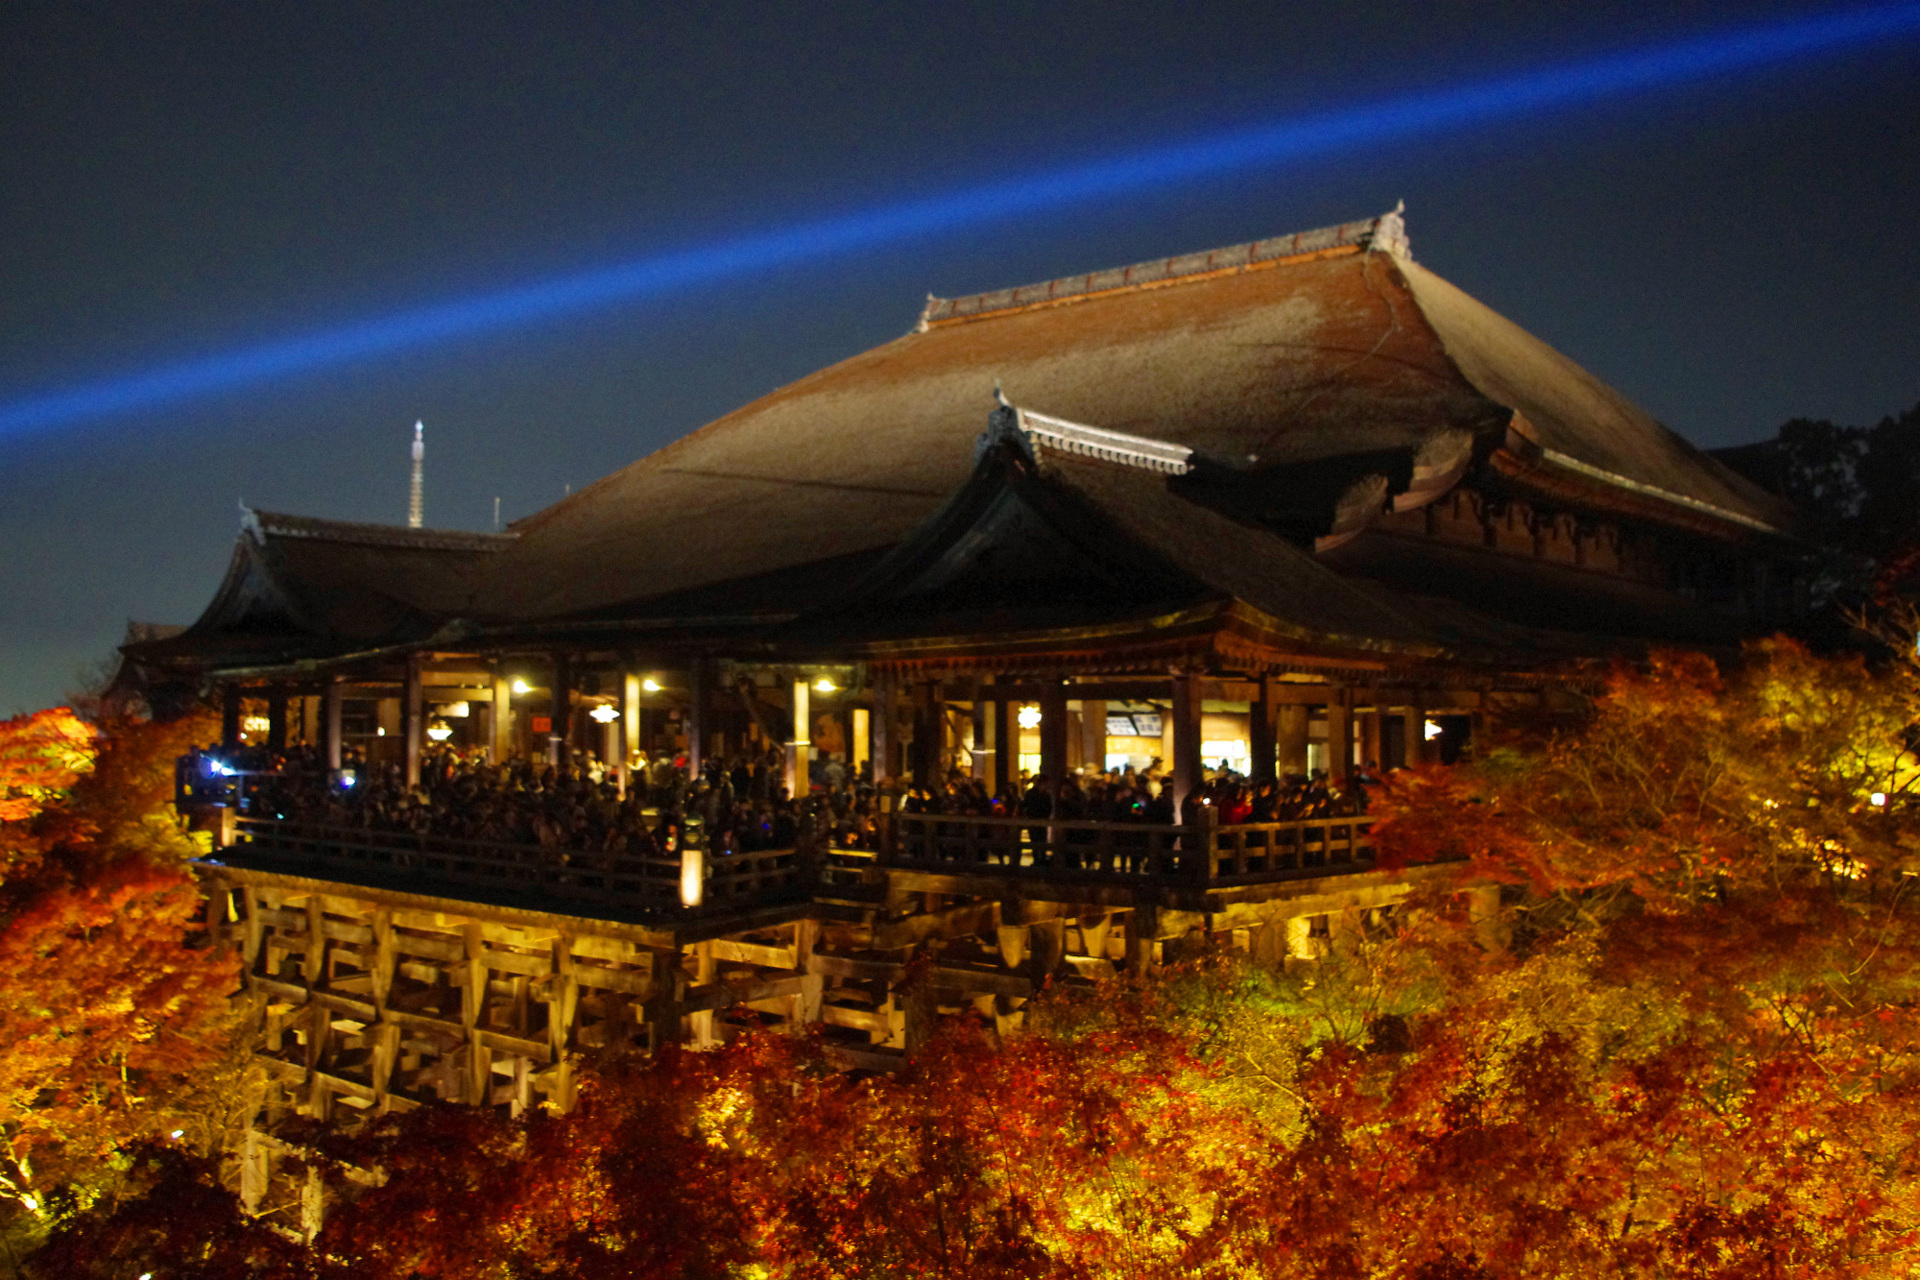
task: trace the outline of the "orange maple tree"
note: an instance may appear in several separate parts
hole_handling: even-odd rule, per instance
[[[170,812],[172,761],[206,725],[192,720],[163,725],[126,721],[96,729],[61,708],[0,723],[0,838],[7,856],[0,896],[0,1194],[31,1215],[45,1215],[54,1196],[97,1179],[121,1145],[143,1134],[168,1133],[193,1123],[185,1092],[198,1073],[227,1053],[237,972],[232,958],[195,944],[205,907],[183,860],[195,849]]]

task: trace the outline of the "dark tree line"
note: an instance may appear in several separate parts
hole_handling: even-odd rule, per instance
[[[1799,532],[1812,549],[1814,601],[1852,607],[1888,589],[1911,595],[1920,584],[1920,566],[1909,564],[1920,545],[1920,404],[1869,427],[1841,425],[1830,421],[1799,418],[1786,422],[1770,440],[1713,451],[1713,456],[1736,472],[1794,503],[1802,517]]]

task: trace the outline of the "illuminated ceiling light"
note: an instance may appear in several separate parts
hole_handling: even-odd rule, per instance
[[[1432,741],[1442,736],[1444,731],[1442,726],[1434,720],[1428,719],[1424,725],[1424,740]]]
[[[1019,709],[1017,716],[1018,725],[1023,729],[1037,729],[1042,721],[1042,714],[1038,706],[1024,706]]]
[[[515,678],[511,684],[511,693],[518,695],[523,695],[531,692],[531,687],[525,679],[521,678]]]
[[[837,687],[830,678],[823,676],[816,681],[813,687],[817,691],[823,694],[829,694],[835,692]]]
[[[1295,168],[1316,157],[1347,155],[1597,102],[1910,37],[1920,28],[1920,4],[1893,3],[1722,28],[1682,40],[1644,44],[1593,57],[1265,120],[1240,129],[1190,135],[1131,150],[1049,163],[1029,173],[614,262],[586,270],[371,316],[353,323],[289,334],[191,360],[156,365],[82,384],[29,393],[0,404],[0,439],[110,415],[138,412],[311,371],[596,311],[936,235],[954,236],[979,225],[1095,205],[1213,177]]]
[[[595,706],[588,713],[590,718],[603,725],[611,723],[619,717],[619,712],[611,705],[602,703]]]
[[[650,693],[656,693],[660,691],[662,687],[657,681],[651,677],[647,677],[641,681],[641,686],[644,691]]]
[[[442,721],[435,721],[428,726],[425,731],[428,738],[437,743],[444,742],[452,736],[453,729]]]

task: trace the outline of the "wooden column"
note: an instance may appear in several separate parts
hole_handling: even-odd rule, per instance
[[[622,678],[622,751],[618,772],[620,792],[624,798],[631,783],[631,774],[641,750],[642,678],[630,662]]]
[[[572,1109],[572,1069],[568,1054],[572,1047],[578,1002],[578,988],[571,936],[563,934],[553,940],[553,971],[547,1007],[547,1026],[550,1058],[553,1063],[553,1083],[549,1096],[555,1107],[562,1112]],[[661,1047],[657,1036],[653,1048]]]
[[[872,732],[872,752],[874,780],[876,784],[891,780],[896,769],[895,752],[894,714],[897,691],[896,677],[889,673],[884,673],[876,677],[873,687]]]
[[[990,704],[995,744],[993,787],[996,795],[1016,786],[1019,778],[1020,729],[1018,723],[1019,702],[1004,696]]]
[[[1104,772],[1106,765],[1106,700],[1083,700],[1081,713],[1082,723],[1083,757],[1088,767]]]
[[[1041,753],[1040,773],[1057,784],[1068,776],[1068,747],[1069,725],[1065,688],[1057,682],[1049,681],[1040,699],[1042,718],[1040,727]]]
[[[1278,713],[1280,709],[1274,700],[1272,676],[1261,676],[1258,682],[1258,696],[1250,710],[1249,733],[1251,759],[1250,778],[1256,782],[1272,780],[1276,775],[1279,734]]]
[[[223,686],[222,711],[222,746],[228,749],[236,748],[240,743],[242,702],[242,691],[239,683],[231,682]]]
[[[491,678],[492,694],[489,729],[489,750],[491,762],[497,765],[505,763],[512,754],[512,684],[510,678],[496,666]]]
[[[939,783],[938,766],[942,732],[939,682],[917,681],[913,688],[914,734],[912,749],[912,774],[915,785],[925,789],[932,789]]]
[[[971,711],[970,778],[984,782],[992,777],[992,748],[990,728],[990,705],[985,699],[985,685],[976,679],[973,684]]]
[[[285,683],[277,682],[270,687],[268,703],[268,724],[267,745],[271,751],[284,753],[288,740],[288,690]]]
[[[810,787],[810,727],[811,723],[810,690],[805,678],[797,678],[792,682],[791,705],[793,724],[792,738],[787,745],[786,782],[790,794],[797,799],[808,795]]]
[[[849,775],[857,780],[863,765],[867,765],[873,758],[871,747],[874,716],[867,707],[855,706],[851,708],[849,738]]]
[[[486,1027],[486,1012],[490,977],[482,925],[477,921],[462,926],[466,962],[463,989],[463,1022],[468,1038],[468,1078],[466,1082],[466,1101],[471,1105],[488,1105],[491,1101],[492,1071],[492,1049],[484,1043],[481,1032]]]
[[[342,768],[343,756],[343,724],[344,678],[337,675],[330,678],[326,686],[324,698],[324,746],[329,770],[336,772]]]
[[[686,720],[688,775],[690,784],[699,779],[704,768],[709,704],[711,696],[712,664],[705,655],[697,655],[691,663],[688,682],[689,706]]]
[[[1359,759],[1362,764],[1370,763],[1377,767],[1383,762],[1384,709],[1377,692],[1370,695],[1374,704],[1371,710],[1360,717],[1360,742]]]
[[[1275,707],[1276,767],[1279,773],[1304,776],[1308,773],[1310,708],[1303,704],[1284,704]]]
[[[1403,746],[1403,765],[1411,769],[1425,762],[1425,713],[1417,698],[1411,696],[1403,710],[1402,742]]]
[[[1199,786],[1203,767],[1201,759],[1201,721],[1202,703],[1199,678],[1189,673],[1176,673],[1172,680],[1171,706],[1173,743],[1173,758],[1170,762],[1173,785],[1174,811],[1178,822],[1185,799]]]
[[[1328,776],[1336,782],[1343,782],[1352,773],[1352,730],[1349,692],[1343,688],[1335,688],[1327,708],[1328,740]]]
[[[566,762],[570,723],[571,689],[571,669],[568,655],[556,652],[551,658],[550,701],[550,725],[547,746],[548,763],[556,768]]]
[[[404,679],[402,702],[402,729],[405,757],[405,780],[408,787],[420,784],[424,733],[424,696],[420,658],[416,655],[409,658]]]

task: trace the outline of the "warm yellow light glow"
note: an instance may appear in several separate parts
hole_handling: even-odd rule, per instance
[[[662,687],[654,678],[648,677],[642,680],[641,686],[644,691],[650,693],[654,693],[659,692]]]
[[[691,908],[701,906],[704,893],[704,852],[697,848],[686,847],[684,842],[680,851],[681,861],[680,894],[683,906]]]
[[[267,717],[259,716],[246,716],[241,719],[241,730],[246,733],[264,733],[268,731],[271,723]]]
[[[1017,721],[1020,728],[1025,729],[1035,729],[1039,727],[1042,721],[1042,714],[1038,706],[1022,706],[1017,713]]]
[[[1424,725],[1424,741],[1432,741],[1442,736],[1443,732],[1443,727],[1434,720],[1428,719]]]
[[[428,726],[425,732],[427,737],[436,743],[443,742],[450,738],[453,732],[451,727],[441,722],[434,722]]]
[[[1884,807],[1887,802],[1887,795],[1883,792],[1873,792],[1870,798],[1871,804],[1877,807]]]
[[[814,685],[815,690],[823,694],[828,694],[836,691],[836,685],[828,678],[823,676],[816,681]]]
[[[608,704],[599,704],[592,708],[589,714],[590,718],[603,725],[610,723],[619,717],[619,712],[612,706]]]
[[[521,678],[515,678],[511,684],[511,692],[518,695],[523,695],[531,692],[531,687],[525,679]]]

